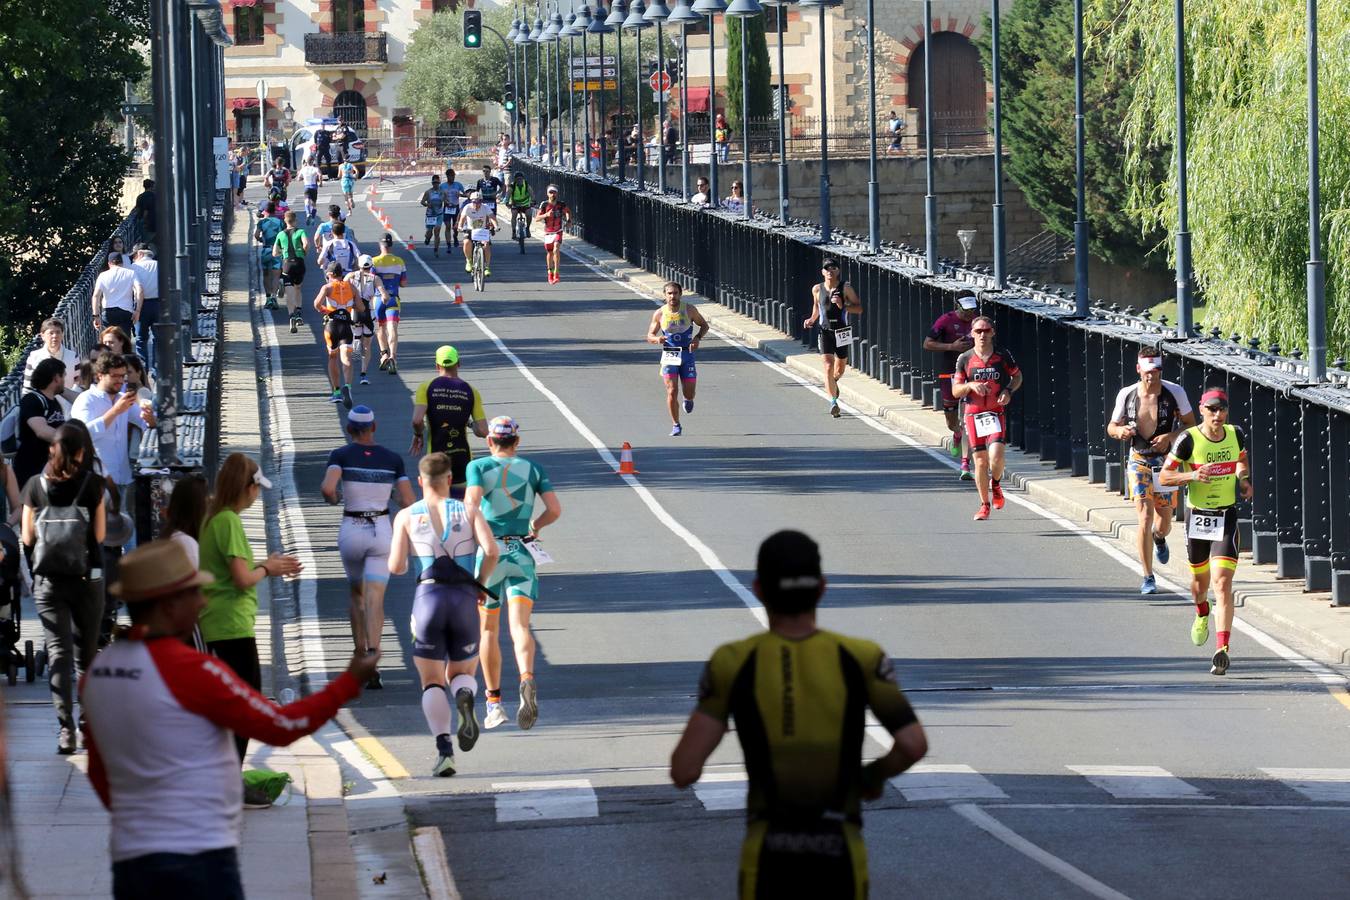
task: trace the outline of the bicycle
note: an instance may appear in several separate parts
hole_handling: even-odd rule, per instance
[[[512,226],[512,231],[513,239],[518,242],[521,254],[525,254],[525,241],[529,233],[529,211],[517,208],[513,213]]]
[[[481,241],[473,241],[471,260],[473,282],[477,291],[485,291],[485,243]]]

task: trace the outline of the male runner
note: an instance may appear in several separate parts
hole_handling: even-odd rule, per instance
[[[976,345],[958,358],[952,381],[952,393],[959,400],[963,400],[967,444],[975,462],[975,480],[981,503],[974,520],[985,520],[989,517],[991,496],[993,509],[1002,509],[1005,503],[1000,483],[1004,470],[1007,425],[1005,411],[1013,395],[1021,387],[1023,376],[1008,351],[994,348],[994,324],[988,317],[978,316],[972,321],[971,333]]]
[[[298,227],[298,217],[294,211],[288,211],[285,215],[285,229],[278,234],[272,253],[281,262],[281,277],[290,319],[290,332],[297,333],[299,324],[303,321],[300,310],[302,301],[301,290],[306,270],[305,258],[309,245],[305,232]]]
[[[457,236],[455,230],[461,208],[467,198],[467,192],[462,184],[456,180],[455,169],[446,167],[445,174],[445,179],[442,183],[441,190],[443,197],[443,223],[447,248],[456,243]]]
[[[956,299],[956,309],[945,313],[935,321],[923,344],[923,350],[940,353],[938,374],[944,414],[948,427],[952,434],[951,455],[961,457],[961,480],[971,480],[969,453],[962,453],[962,426],[958,402],[952,393],[952,377],[959,355],[974,346],[970,335],[971,323],[975,317],[978,301],[973,292],[967,289],[960,292]]]
[[[434,238],[434,255],[439,255],[444,205],[444,196],[441,189],[440,176],[433,173],[431,177],[431,185],[423,194],[420,200],[421,205],[425,208],[425,225],[424,246],[431,244]],[[447,236],[447,242],[451,241],[453,236]]]
[[[482,177],[477,181],[475,188],[481,195],[482,200],[490,209],[495,218],[497,212],[497,203],[498,199],[505,189],[505,185],[503,181],[492,173],[492,168],[490,164],[484,164],[482,171]]]
[[[284,164],[281,157],[277,155],[274,159],[273,166],[264,179],[265,185],[270,192],[275,191],[279,192],[279,199],[284,201],[287,197],[288,186],[291,179],[291,174]]]
[[[488,434],[480,393],[459,376],[459,354],[454,346],[444,345],[437,349],[434,357],[438,376],[421,384],[415,393],[412,423],[413,439],[409,454],[416,456],[423,452],[424,447],[431,453],[444,453],[452,462],[451,496],[461,500],[465,495],[465,472],[473,454],[467,439],[469,431],[482,439]],[[425,426],[430,428],[429,438],[424,440]]]
[[[374,312],[375,329],[381,352],[380,368],[392,376],[397,373],[398,328],[400,317],[400,307],[399,294],[401,287],[407,285],[407,270],[403,259],[393,253],[393,236],[386,233],[380,241],[381,253],[372,260],[374,271],[384,285],[385,292],[377,301]]]
[[[471,252],[473,242],[482,242],[484,246],[484,275],[489,277],[492,252],[492,236],[498,228],[494,204],[489,207],[480,191],[475,191],[470,194],[470,201],[461,212],[458,227],[465,232],[462,248],[465,256],[465,272],[472,272]]]
[[[1237,498],[1250,499],[1253,494],[1247,459],[1245,431],[1227,422],[1229,397],[1222,389],[1210,388],[1199,399],[1204,422],[1181,433],[1168,456],[1160,477],[1163,486],[1188,486],[1187,552],[1192,574],[1191,590],[1197,613],[1190,635],[1195,646],[1203,646],[1208,639],[1208,590],[1213,573],[1217,610],[1216,651],[1212,658],[1211,675],[1225,675],[1230,665],[1229,650],[1234,609],[1232,583],[1239,553]]]
[[[844,374],[852,341],[852,332],[848,316],[862,314],[862,303],[850,284],[841,280],[840,268],[835,260],[827,258],[822,263],[823,281],[812,288],[813,313],[803,324],[808,329],[821,322],[818,344],[823,360],[826,391],[830,398],[829,413],[836,418],[840,418],[838,381]]]
[[[272,253],[277,236],[283,229],[282,219],[276,214],[276,206],[274,202],[269,201],[261,206],[261,213],[255,228],[255,238],[259,244],[260,266],[262,273],[265,298],[264,309],[276,309],[281,290],[280,282],[281,260]]]
[[[476,608],[483,596],[471,573],[475,558],[481,559],[481,578],[492,575],[499,550],[478,510],[448,496],[449,459],[433,452],[419,461],[419,479],[424,499],[398,512],[394,521],[388,564],[391,574],[404,574],[411,555],[416,565],[417,579],[412,612],[413,656],[422,686],[421,705],[429,729],[435,738],[437,758],[431,769],[432,776],[447,777],[456,773],[450,734],[456,732],[462,752],[470,751],[480,735],[474,708],[479,636],[475,631]],[[453,694],[460,721],[456,730],[449,695]]]
[[[677,378],[684,389],[684,412],[692,414],[697,383],[697,373],[694,355],[709,328],[709,323],[693,305],[682,299],[682,287],[672,280],[664,286],[665,304],[653,313],[646,338],[647,342],[662,348],[662,356],[659,368],[666,390],[667,403],[673,425],[670,436],[681,436],[682,430],[679,415],[679,394]],[[700,326],[698,332],[694,332],[694,325]]]
[[[538,465],[518,455],[519,427],[513,419],[504,416],[493,419],[488,428],[489,456],[472,461],[468,467],[465,505],[472,509],[480,509],[501,545],[500,557],[492,571],[478,570],[478,580],[499,597],[485,601],[481,609],[483,674],[487,697],[487,715],[483,725],[490,729],[507,721],[501,702],[501,656],[499,638],[501,600],[506,600],[514,651],[520,677],[520,704],[517,715],[518,728],[529,730],[538,717],[538,701],[534,670],[535,642],[529,627],[533,605],[539,596],[539,585],[529,545],[536,540],[541,529],[559,519],[562,510],[549,478]],[[542,501],[544,509],[534,518],[535,499]]]
[[[376,417],[369,407],[360,404],[348,413],[346,429],[353,441],[331,452],[320,491],[329,504],[344,503],[343,517],[338,534],[338,546],[349,588],[350,600],[349,613],[356,653],[379,653],[384,617],[383,612],[384,598],[389,577],[388,558],[391,542],[389,504],[392,493],[397,490],[400,509],[413,505],[414,496],[401,456],[375,443]],[[381,689],[383,683],[377,670],[366,684],[366,688]]]
[[[307,159],[298,173],[304,185],[306,220],[307,227],[313,224],[317,214],[318,189],[325,179],[321,170],[311,159]]]
[[[1112,439],[1130,442],[1129,477],[1139,524],[1137,547],[1144,574],[1140,594],[1154,594],[1157,590],[1153,569],[1154,551],[1160,564],[1166,564],[1170,556],[1166,540],[1177,504],[1177,490],[1162,487],[1159,478],[1167,451],[1186,428],[1196,426],[1195,416],[1182,386],[1161,379],[1162,359],[1155,349],[1141,346],[1136,359],[1140,382],[1121,389],[1117,396],[1106,431]]]
[[[354,212],[354,195],[355,182],[359,175],[358,168],[351,162],[345,159],[338,167],[338,176],[340,180],[340,187],[346,203],[348,213]]]
[[[768,611],[768,631],[719,647],[706,665],[698,686],[698,703],[671,758],[671,778],[679,789],[694,784],[727,730],[728,719],[734,717],[747,768],[749,822],[740,857],[739,896],[745,900],[768,900],[785,897],[864,898],[868,896],[866,849],[861,834],[861,801],[881,798],[887,780],[907,770],[927,754],[927,739],[912,707],[897,684],[891,660],[876,643],[816,628],[816,608],[826,588],[816,543],[800,532],[784,531],[771,536],[760,546],[753,589]],[[886,755],[863,765],[864,710],[869,709],[894,741]]]
[[[313,241],[316,253],[321,253],[324,248],[333,238],[333,230],[334,225],[345,222],[345,215],[338,204],[330,204],[328,208],[328,218],[317,226],[313,235]]]
[[[558,188],[554,185],[549,185],[546,191],[547,199],[540,206],[536,218],[544,223],[544,243],[549,284],[557,284],[560,280],[560,259],[564,228],[571,224],[572,217],[569,206],[558,198]]]
[[[360,249],[354,241],[347,237],[345,223],[337,222],[331,226],[331,239],[325,243],[318,255],[318,263],[321,268],[326,268],[327,264],[335,262],[342,266],[344,272],[349,272],[356,269],[358,260],[361,255]]]
[[[346,275],[344,280],[352,285],[362,308],[355,317],[353,330],[360,359],[360,385],[370,385],[367,371],[371,355],[371,346],[376,327],[373,317],[373,311],[377,304],[387,302],[389,298],[382,280],[375,274],[372,256],[362,254],[358,259],[358,268]]]
[[[326,269],[327,280],[316,296],[313,305],[323,318],[325,343],[328,351],[328,372],[332,389],[331,402],[342,402],[349,411],[352,407],[351,383],[352,379],[351,351],[354,339],[353,320],[360,310],[361,302],[351,284],[344,280],[344,271],[339,263],[334,262]],[[339,379],[338,363],[340,356],[343,378]]]

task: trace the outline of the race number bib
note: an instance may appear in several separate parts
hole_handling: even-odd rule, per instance
[[[848,346],[852,344],[854,340],[853,331],[852,327],[845,327],[834,330],[834,337],[836,346]]]
[[[1187,535],[1189,539],[1205,541],[1219,541],[1224,539],[1224,524],[1225,516],[1221,513],[1215,514],[1196,510],[1192,510],[1189,517]]]
[[[1152,488],[1155,494],[1164,495],[1170,495],[1179,489],[1175,486],[1165,486],[1160,482],[1161,468],[1161,463],[1151,467],[1151,472]]]
[[[542,546],[536,537],[536,539],[523,542],[524,546],[534,561],[536,566],[540,566],[553,563],[554,559]]]
[[[977,437],[986,437],[1001,433],[1003,429],[1000,415],[992,412],[977,413],[974,417],[975,430]]]
[[[662,367],[678,367],[682,365],[683,359],[683,354],[681,348],[675,348],[663,347],[661,354],[661,363]]]
[[[440,225],[441,215],[438,213],[428,213],[425,218],[425,227],[429,229],[436,227]]]

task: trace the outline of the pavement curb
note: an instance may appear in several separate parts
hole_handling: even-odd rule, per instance
[[[1118,545],[1118,549],[1137,561],[1134,548],[1138,527],[1133,508],[1121,499],[1030,454],[1010,449],[1007,454],[1005,482],[1041,507]],[[1246,562],[1235,590],[1235,604],[1242,612],[1321,661],[1350,665],[1350,607],[1335,629],[1345,634],[1329,633],[1291,613],[1290,605],[1330,607],[1330,593],[1305,593],[1297,579],[1276,579],[1273,566],[1251,566],[1249,551],[1243,551]],[[950,435],[940,412],[926,407],[851,367],[839,387],[843,402],[931,448],[950,447]],[[699,297],[699,307],[715,330],[787,367],[794,374],[820,387],[824,382],[816,355],[782,332],[733,311],[706,297]],[[569,243],[564,250],[659,302],[664,279],[578,240]],[[1173,556],[1167,565],[1154,564],[1155,572],[1185,590],[1191,579],[1182,543],[1174,539]]]

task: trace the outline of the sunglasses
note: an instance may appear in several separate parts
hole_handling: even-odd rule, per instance
[[[993,330],[989,328],[983,328],[979,329],[972,329],[972,334],[990,334]]]
[[[1208,405],[1204,408],[1212,412],[1228,412],[1228,405]]]

